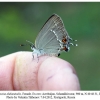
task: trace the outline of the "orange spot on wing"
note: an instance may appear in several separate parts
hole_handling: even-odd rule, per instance
[[[61,42],[66,43],[67,39],[65,38],[61,40],[63,41]]]

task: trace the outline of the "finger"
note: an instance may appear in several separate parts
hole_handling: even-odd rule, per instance
[[[22,52],[18,54],[16,58],[14,72],[13,81],[14,85],[14,89],[17,90],[39,90],[38,85],[38,80],[37,82],[38,78],[38,71],[40,67],[42,62],[45,61],[46,58],[47,60],[48,56],[39,57],[39,58],[38,60],[37,55],[34,55],[34,59],[32,56],[32,52]]]
[[[13,74],[15,62],[15,60],[17,53],[13,53],[15,54],[11,54],[0,58],[0,90],[13,90]]]
[[[15,53],[2,58],[1,59],[3,60],[0,60],[3,63],[0,63],[0,67],[1,65],[4,67],[2,68],[7,69],[7,68],[10,70],[6,70],[5,71],[2,69],[5,72],[1,74],[2,77],[2,74],[6,76],[5,77],[0,79],[0,81],[3,81],[0,84],[3,83],[0,88],[2,89],[6,89],[8,90],[12,89],[17,90],[64,90],[76,90],[80,88],[79,84],[78,79],[75,73],[72,72],[75,72],[70,64],[65,62],[65,61],[55,57],[51,57],[45,56],[39,57],[39,62],[37,64],[37,61],[38,59],[32,59],[32,53],[28,52],[18,52],[20,53]],[[61,80],[62,81],[62,85],[57,83],[60,81],[61,84]],[[73,82],[74,82],[74,85],[70,83]],[[52,70],[50,74],[49,70]],[[8,80],[5,81],[6,77]],[[69,71],[67,70],[70,69]],[[66,72],[65,70],[66,68]],[[53,74],[52,72],[53,70]],[[64,71],[64,75],[63,73]],[[59,70],[60,69],[62,70]]]
[[[46,59],[41,65],[38,72],[38,85],[40,90],[80,90],[80,87],[78,78],[74,69],[72,65],[65,61],[59,58],[54,57],[50,57]]]

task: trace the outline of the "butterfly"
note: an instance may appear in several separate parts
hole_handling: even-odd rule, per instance
[[[42,55],[57,56],[59,56],[62,51],[66,51],[66,52],[70,50],[70,45],[79,46],[76,44],[74,44],[70,41],[76,41],[78,40],[74,40],[71,38],[70,37],[64,26],[62,19],[56,14],[53,14],[53,15],[49,17],[49,18],[45,23],[41,29],[35,41],[35,44],[31,43],[33,42],[27,41],[30,45],[32,50],[33,50],[33,53],[32,54],[34,58],[34,53],[38,54],[37,55],[37,57],[41,56]]]

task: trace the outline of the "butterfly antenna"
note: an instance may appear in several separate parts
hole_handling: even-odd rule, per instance
[[[32,45],[35,45],[33,43],[27,40],[25,41],[29,43]]]
[[[30,47],[34,46],[35,45],[31,42],[27,40],[26,41],[30,44],[22,44],[19,46],[23,46],[30,45]]]
[[[20,44],[20,46],[26,46],[24,44]]]
[[[31,42],[27,40],[25,41],[28,42],[31,47],[35,47],[35,45]]]

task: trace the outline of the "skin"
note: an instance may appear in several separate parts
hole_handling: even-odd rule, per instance
[[[36,54],[33,60],[32,56],[32,52],[15,52],[17,53],[10,54],[0,58],[0,90],[53,90],[80,90],[80,86],[78,78],[76,74],[75,70],[71,64],[66,61],[59,58],[58,57],[42,56],[39,57],[39,62],[37,57]]]

